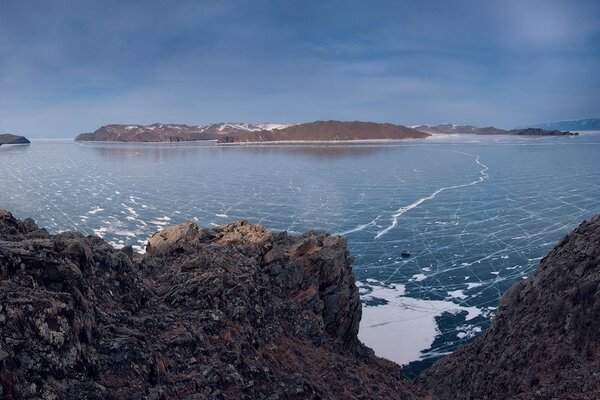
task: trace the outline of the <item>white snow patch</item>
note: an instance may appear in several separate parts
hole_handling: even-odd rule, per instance
[[[104,209],[97,206],[92,209],[93,210],[88,211],[88,214],[92,214],[93,215],[99,212],[104,211]]]
[[[378,356],[386,358],[403,365],[418,360],[422,357],[422,351],[428,349],[440,332],[434,317],[447,313],[457,314],[463,312],[467,313],[465,320],[468,321],[482,314],[481,310],[475,307],[464,307],[450,301],[422,300],[404,296],[405,290],[404,285],[385,285],[370,278],[369,284],[357,282],[363,301],[378,299],[386,300],[387,304],[374,306],[363,304],[363,311],[358,338],[373,349]]]
[[[467,290],[482,286],[484,284],[480,283],[467,283]]]
[[[427,275],[420,273],[422,274],[417,274],[413,275],[411,279],[409,281],[415,282],[419,282],[425,280],[427,277]]]
[[[467,298],[467,295],[465,295],[463,290],[454,290],[456,291],[451,291],[447,292],[449,297],[452,298],[463,299]]]

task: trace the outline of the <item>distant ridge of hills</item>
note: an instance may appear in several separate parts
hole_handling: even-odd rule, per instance
[[[556,130],[566,130],[578,132],[579,131],[600,130],[600,118],[586,118],[588,119],[573,120],[569,120],[543,123],[532,125],[532,127],[545,129]]]
[[[491,127],[478,127],[471,125],[464,125],[443,124],[434,126],[426,125],[421,125],[413,127],[415,129],[432,134],[464,134],[487,135],[505,135],[528,136],[564,136],[577,135],[577,133],[567,131],[543,129],[541,128],[530,128],[507,130]]]
[[[423,125],[413,126],[413,128],[424,132],[436,134],[504,134],[508,131],[493,127],[480,127],[469,125],[439,124],[441,125]]]

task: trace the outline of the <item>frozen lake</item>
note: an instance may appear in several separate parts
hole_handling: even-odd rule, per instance
[[[574,137],[513,137],[443,136],[422,140],[382,143],[221,147],[212,142],[179,144],[79,144],[69,140],[35,141],[29,146],[0,146],[0,208],[10,209],[18,218],[31,217],[51,231],[73,230],[100,235],[115,246],[131,244],[142,250],[147,237],[163,226],[194,219],[201,227],[243,219],[293,233],[316,229],[346,235],[355,261],[355,272],[365,304],[360,337],[380,355],[408,365],[408,376],[484,331],[495,312],[499,297],[509,286],[531,274],[541,259],[565,233],[600,211],[600,134],[589,133]],[[406,249],[411,257],[401,256]]]

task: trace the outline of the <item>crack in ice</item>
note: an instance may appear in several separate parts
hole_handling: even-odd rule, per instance
[[[438,189],[428,196],[420,199],[406,206],[399,208],[392,216],[392,221],[391,225],[377,233],[375,237],[377,239],[389,232],[397,226],[399,217],[405,213],[417,207],[423,203],[436,197],[440,193],[444,191],[454,189],[471,186],[482,182],[490,176],[485,172],[489,169],[487,166],[479,161],[479,155],[475,156],[471,154],[459,152],[475,158],[475,161],[479,166],[484,167],[479,171],[480,175],[478,179],[469,183],[444,187]]]

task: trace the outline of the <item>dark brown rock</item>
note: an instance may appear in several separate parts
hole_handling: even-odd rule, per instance
[[[73,233],[29,237],[39,230],[33,221],[17,221],[9,212],[0,212],[0,397],[8,399],[61,399],[65,398],[118,399],[418,399],[431,397],[402,380],[400,366],[376,357],[356,339],[361,308],[352,272],[352,261],[344,238],[313,232],[296,237],[266,231],[263,226],[240,222],[212,229],[199,229],[193,222],[166,229],[151,237],[145,257],[132,257],[111,247],[100,238]]]
[[[445,399],[600,399],[600,215],[587,222],[582,223],[575,231],[565,237],[541,263],[533,276],[509,289],[501,299],[498,315],[493,319],[490,329],[472,343],[460,349],[455,353],[441,360],[425,371],[418,379],[419,384]]]

